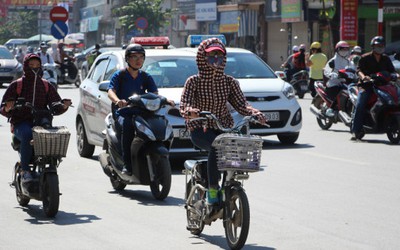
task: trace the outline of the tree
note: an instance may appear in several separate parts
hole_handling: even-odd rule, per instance
[[[135,26],[135,21],[140,17],[145,17],[148,21],[148,27],[142,31],[145,36],[157,35],[160,29],[161,28],[169,24],[171,13],[171,9],[162,10],[161,3],[162,5],[163,0],[128,0],[127,4],[121,7],[114,9],[113,12],[114,16],[119,17],[120,24],[127,30],[139,30],[139,28]]]
[[[37,12],[33,11],[18,11],[13,15],[9,15],[8,19],[1,20],[2,25],[0,25],[0,43],[3,44],[10,38],[26,38],[37,34],[38,26]]]

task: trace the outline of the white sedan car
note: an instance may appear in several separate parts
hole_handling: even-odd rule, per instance
[[[268,118],[270,127],[252,125],[251,133],[261,135],[277,135],[281,142],[287,144],[294,144],[298,137],[302,122],[301,109],[295,97],[293,87],[277,77],[270,67],[254,54],[246,50],[227,48],[228,59],[226,72],[239,80],[241,87],[249,103],[254,107],[262,111]],[[193,146],[189,138],[189,132],[185,129],[184,119],[180,116],[178,108],[183,87],[188,77],[198,73],[195,59],[197,50],[190,48],[180,49],[146,49],[146,58],[143,69],[153,77],[159,89],[159,94],[175,101],[177,107],[173,108],[168,106],[161,111],[170,122],[174,130],[174,139],[170,153],[175,154],[200,153]],[[104,138],[102,132],[105,128],[104,119],[111,110],[111,102],[103,88],[109,81],[114,72],[125,67],[124,50],[118,51],[108,51],[101,54],[96,60],[90,70],[87,77],[80,86],[80,101],[76,118],[77,142],[79,154],[84,157],[91,157],[95,146],[102,146]]]

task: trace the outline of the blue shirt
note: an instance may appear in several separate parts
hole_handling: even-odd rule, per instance
[[[111,79],[109,84],[108,89],[114,89],[119,99],[123,99],[127,100],[131,96],[134,94],[142,95],[148,92],[158,92],[158,89],[152,77],[147,73],[143,71],[139,70],[138,78],[137,76],[135,80],[131,75],[125,68],[124,72],[118,71],[114,73]],[[120,72],[121,72],[122,76],[119,76]],[[121,83],[119,80],[120,77]]]

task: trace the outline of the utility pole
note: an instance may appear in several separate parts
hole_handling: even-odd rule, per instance
[[[378,34],[379,36],[383,36],[383,10],[384,0],[379,0],[378,11]]]

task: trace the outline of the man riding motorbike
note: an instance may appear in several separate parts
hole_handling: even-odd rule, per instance
[[[123,174],[131,175],[132,171],[131,160],[131,144],[134,138],[134,131],[131,116],[125,117],[119,114],[117,108],[126,107],[128,98],[134,94],[142,95],[149,91],[158,95],[158,89],[152,77],[147,73],[140,70],[142,67],[145,60],[145,51],[141,45],[137,44],[129,44],[125,51],[125,61],[127,62],[128,68],[115,72],[112,77],[108,89],[108,96],[113,104],[113,109],[112,111],[116,121],[116,131],[121,145],[123,158],[125,165],[122,171]]]
[[[371,75],[382,71],[386,71],[390,73],[395,73],[395,69],[392,62],[388,56],[384,54],[385,48],[385,39],[381,36],[376,36],[371,40],[370,44],[372,48],[372,51],[363,55],[359,61],[358,73],[361,84],[370,81],[371,81]],[[365,108],[369,98],[373,92],[372,86],[365,85],[361,85],[359,88],[358,97],[355,109],[351,132],[353,133],[352,139],[358,140],[362,138],[363,119]]]
[[[72,103],[71,100],[64,99],[62,100],[54,87],[41,79],[43,72],[41,66],[41,61],[39,56],[35,54],[27,54],[25,57],[23,67],[24,73],[22,78],[12,82],[7,89],[2,100],[1,114],[8,118],[8,119],[11,124],[11,131],[21,143],[20,147],[21,167],[23,172],[21,173],[23,182],[27,182],[32,181],[32,176],[30,172],[29,165],[32,155],[32,147],[31,143],[32,137],[33,117],[30,109],[26,108],[18,109],[13,109],[17,99],[21,97],[25,98],[25,101],[31,103],[36,109],[48,109],[54,102],[62,102],[64,105],[54,112],[57,114],[61,114],[65,112]]]
[[[54,61],[52,56],[48,53],[47,52],[48,47],[46,43],[44,42],[43,41],[40,45],[40,51],[36,54],[38,54],[41,60],[42,66],[47,63],[52,64],[54,64]]]
[[[326,114],[327,116],[332,117],[335,115],[332,107],[336,104],[335,100],[337,95],[343,87],[341,83],[340,79],[338,79],[338,73],[340,69],[350,68],[355,69],[354,63],[348,58],[350,54],[350,48],[349,44],[345,41],[339,41],[335,47],[335,54],[327,63],[324,69],[324,74],[328,79],[326,86],[326,92],[329,98],[333,101],[330,107],[327,109]]]

